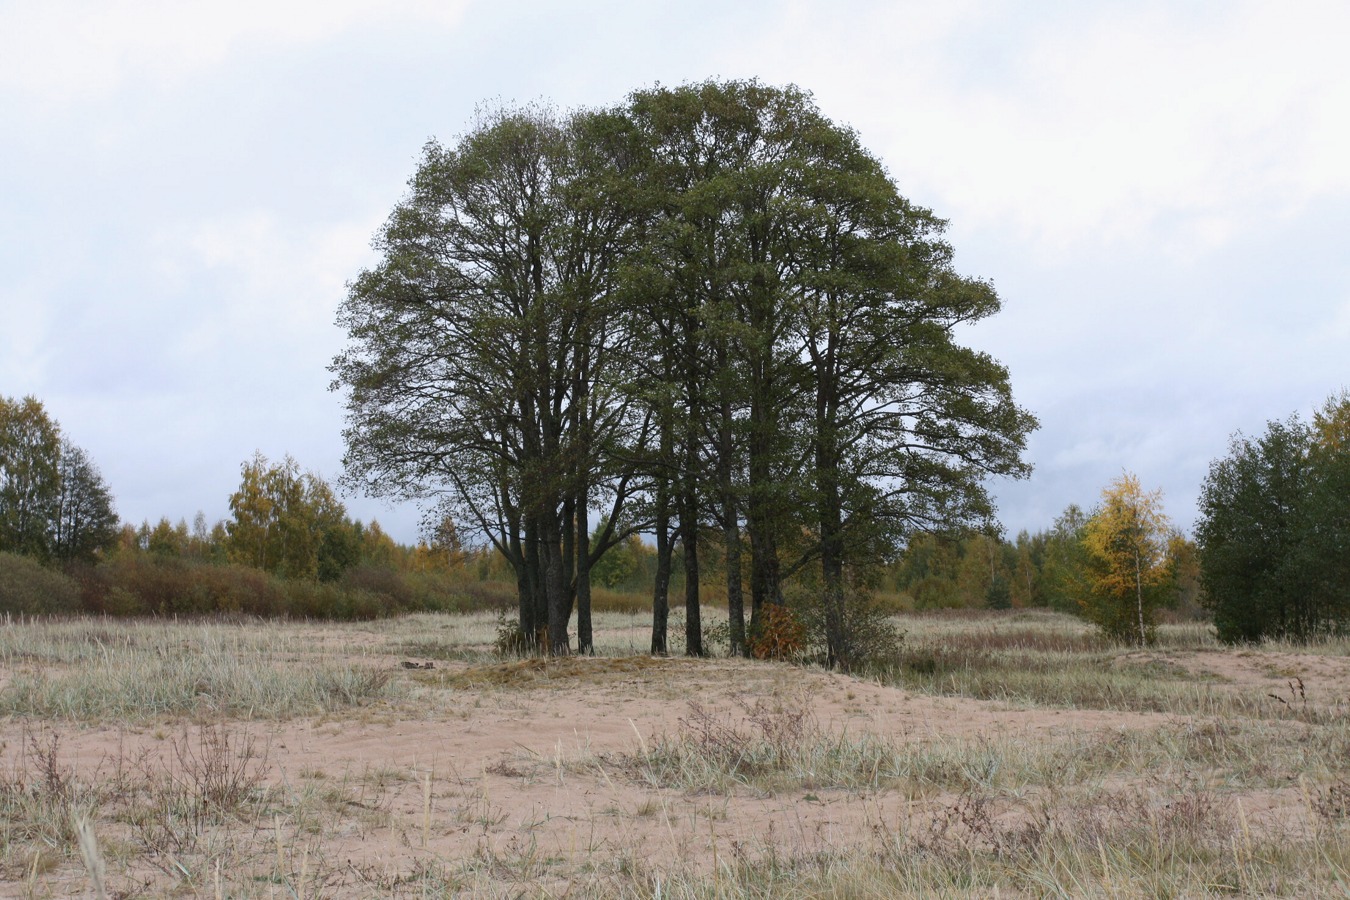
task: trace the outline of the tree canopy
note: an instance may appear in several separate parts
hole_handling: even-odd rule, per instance
[[[1162,507],[1162,491],[1144,492],[1136,475],[1125,473],[1104,489],[1100,506],[1087,521],[1081,534],[1087,561],[1087,590],[1082,601],[1086,612],[1108,635],[1142,644],[1153,643],[1155,610],[1161,603],[1160,592],[1172,586],[1169,547],[1173,529]]]
[[[1325,631],[1344,630],[1350,619],[1350,432],[1350,395],[1343,394],[1328,399],[1309,424],[1296,417],[1268,423],[1264,434],[1255,439],[1239,434],[1232,438],[1227,456],[1212,463],[1202,488],[1197,538],[1200,550],[1201,577],[1220,638],[1229,642],[1258,640],[1265,637],[1304,638]]]
[[[749,582],[751,631],[765,606],[784,603],[783,580],[808,575],[819,585],[829,657],[843,667],[852,664],[845,570],[875,563],[911,528],[993,523],[986,477],[1027,475],[1021,452],[1036,420],[1013,402],[1006,368],[957,342],[958,328],[996,313],[1000,303],[990,284],[956,274],[941,219],[907,201],[855,133],[828,120],[804,91],[749,82],[715,82],[639,91],[615,108],[565,114],[534,106],[487,113],[452,147],[428,143],[409,190],[375,240],[381,261],[353,281],[338,318],[351,343],[333,362],[334,387],[347,393],[348,479],[375,493],[438,501],[497,548],[517,571],[522,640],[564,652],[574,603],[581,650],[589,645],[589,570],[606,551],[639,530],[654,532],[658,550],[652,650],[664,652],[665,596],[675,539],[683,548],[687,652],[700,653],[700,545],[714,540],[721,547],[733,650],[746,651],[742,584]],[[592,511],[601,512],[599,539],[588,539]]]
[[[44,561],[89,560],[116,540],[117,520],[110,491],[89,455],[62,436],[59,424],[49,417],[42,403],[32,396],[15,401],[0,395],[0,550],[26,555]]]

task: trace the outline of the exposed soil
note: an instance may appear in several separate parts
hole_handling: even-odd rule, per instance
[[[237,743],[250,737],[266,783],[288,792],[325,784],[347,799],[330,823],[306,828],[269,820],[246,823],[262,847],[280,827],[292,869],[308,866],[324,896],[376,894],[432,864],[463,860],[492,869],[506,896],[517,882],[560,893],[586,875],[632,864],[654,871],[713,865],[715,858],[773,847],[788,853],[843,849],[880,831],[923,827],[953,795],[939,790],[848,791],[808,786],[772,791],[744,787],[727,794],[653,788],[633,761],[637,750],[687,730],[692,701],[729,723],[744,722],[749,699],[767,698],[808,707],[816,725],[828,733],[873,734],[904,744],[1000,741],[1048,742],[1176,725],[1175,715],[1029,708],[969,699],[925,696],[828,672],[746,661],[625,658],[530,660],[481,666],[389,656],[366,661],[421,684],[420,702],[361,708],[336,716],[280,722],[240,721],[231,725]],[[181,746],[197,746],[204,722],[85,726],[8,720],[0,724],[5,769],[11,772],[47,728],[59,734],[58,761],[86,774],[132,760],[145,768],[182,768]],[[1122,654],[1130,664],[1162,660],[1238,692],[1282,696],[1281,702],[1335,704],[1350,696],[1350,659],[1314,655],[1239,651]],[[1283,822],[1298,814],[1296,786],[1244,797],[1245,815]],[[171,883],[166,863],[134,859],[114,881],[156,896]],[[88,890],[80,869],[54,871],[45,888],[59,895]],[[211,896],[210,883],[178,888]],[[11,881],[0,894],[21,896],[20,884]],[[324,631],[316,628],[314,647],[324,646]]]

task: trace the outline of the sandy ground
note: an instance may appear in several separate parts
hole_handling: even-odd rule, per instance
[[[405,657],[367,660],[422,683],[426,703],[368,707],[331,717],[230,724],[236,747],[249,738],[265,782],[281,792],[331,788],[340,801],[323,807],[321,823],[250,822],[253,843],[270,848],[278,831],[291,872],[310,872],[315,896],[381,895],[430,865],[467,860],[501,882],[560,892],[587,870],[601,873],[626,864],[657,872],[772,847],[789,853],[844,849],[879,830],[915,828],[951,797],[939,792],[739,789],[728,794],[653,788],[632,762],[637,750],[688,731],[693,701],[727,724],[745,723],[748,697],[804,705],[826,733],[871,734],[905,744],[996,741],[1051,742],[1176,725],[1177,718],[1164,714],[1039,709],[965,699],[924,696],[823,671],[744,661],[664,659],[528,661],[476,668],[438,661],[431,670],[404,668]],[[201,722],[87,726],[0,722],[5,766],[12,767],[50,727],[59,735],[59,761],[83,773],[111,771],[120,761],[137,760],[143,768],[181,768],[174,746],[199,746]],[[1330,705],[1350,696],[1350,660],[1336,657],[1235,651],[1123,655],[1131,662],[1162,660],[1206,677],[1226,689]],[[125,885],[122,896],[159,896],[171,867],[163,861],[132,860],[114,883]],[[1293,790],[1248,798],[1253,815],[1281,816],[1293,804]],[[47,881],[50,894],[78,894],[88,888],[77,870]],[[0,896],[27,896],[35,880],[0,883]],[[213,882],[201,875],[180,892],[213,896]]]

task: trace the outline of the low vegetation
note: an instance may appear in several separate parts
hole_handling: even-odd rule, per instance
[[[364,624],[11,619],[0,627],[0,882],[15,895],[303,897],[544,896],[655,898],[902,896],[1115,896],[1326,895],[1350,883],[1349,670],[1342,642],[1227,650],[1201,625],[1163,624],[1152,650],[1111,643],[1079,619],[1043,612],[904,615],[891,622],[907,636],[895,667],[852,679],[778,661],[660,659],[644,655],[646,615],[614,611],[596,616],[597,658],[500,658],[493,653],[498,617],[420,613]],[[359,729],[386,738],[371,757],[326,756],[317,749]],[[504,728],[516,737],[479,752],[472,736],[449,759],[435,750],[449,733],[489,734]],[[891,717],[924,702],[920,731],[896,726]],[[1054,724],[1033,734],[1010,725],[1030,717]],[[413,757],[397,757],[392,741],[414,739]]]

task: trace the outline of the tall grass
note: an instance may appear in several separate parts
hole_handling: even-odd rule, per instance
[[[180,626],[84,619],[28,624],[11,621],[0,627],[0,662],[17,669],[0,689],[0,714],[63,720],[122,720],[184,715],[227,715],[246,718],[270,718],[323,713],[398,696],[403,688],[390,680],[388,672],[369,665],[325,658],[300,660],[284,637],[270,636],[263,629],[223,624]]]

